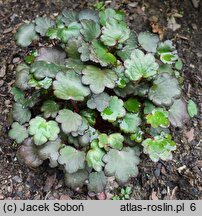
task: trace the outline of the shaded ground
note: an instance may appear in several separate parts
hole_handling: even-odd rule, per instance
[[[61,173],[55,170],[50,169],[46,170],[46,164],[35,170],[30,170],[26,166],[19,164],[16,158],[17,146],[13,145],[11,140],[7,136],[8,131],[11,123],[10,113],[12,102],[12,98],[9,92],[14,79],[14,68],[17,63],[22,60],[23,52],[20,48],[16,46],[13,40],[13,35],[20,23],[26,20],[30,20],[34,18],[38,15],[51,14],[60,12],[64,7],[76,9],[92,6],[95,1],[85,1],[37,0],[33,1],[23,0],[0,0],[0,98],[0,199],[71,199],[91,199],[85,190],[78,192],[73,192],[64,186]],[[184,63],[183,75],[184,79],[184,96],[185,100],[191,99],[195,101],[200,108],[202,95],[201,87],[202,59],[202,4],[197,8],[193,7],[191,0],[179,1],[181,0],[171,1],[156,0],[134,1],[126,1],[106,1],[113,6],[125,10],[132,28],[138,32],[142,30],[155,30],[160,34],[164,33],[164,39],[172,39],[177,46],[178,52]],[[139,167],[140,171],[139,176],[129,183],[133,186],[133,193],[131,199],[202,199],[202,145],[200,141],[200,131],[202,127],[202,120],[199,116],[191,119],[183,129],[173,131],[174,140],[178,143],[178,150],[175,152],[173,161],[153,163],[143,154],[142,161]],[[173,17],[177,23],[173,23]]]

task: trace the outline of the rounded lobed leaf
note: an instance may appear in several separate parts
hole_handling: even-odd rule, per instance
[[[87,179],[88,179],[88,173],[87,171],[82,169],[83,170],[78,170],[77,172],[73,173],[69,174],[71,173],[65,173],[65,184],[69,187],[74,190],[82,187]]]
[[[170,108],[169,111],[169,119],[172,125],[172,126],[182,128],[185,123],[188,122],[189,118],[185,101],[182,99],[177,99],[179,100],[174,100],[174,102]]]
[[[97,140],[93,140],[91,144],[91,149],[87,152],[86,159],[88,166],[91,167],[98,172],[100,172],[101,171],[103,166],[104,166],[104,164],[102,160],[102,159],[105,154],[105,152],[101,149],[100,149],[98,145],[98,141]]]
[[[45,118],[49,118],[50,117],[55,118],[59,110],[59,106],[55,101],[51,100],[46,100],[41,107],[41,111],[44,112],[44,116]]]
[[[124,64],[126,68],[125,73],[128,78],[133,81],[135,81],[140,80],[143,76],[143,78],[147,78],[155,75],[156,74],[158,69],[158,65],[155,61],[155,59],[153,55],[151,54],[147,54],[145,55],[141,50],[135,49],[131,54],[131,55],[130,59],[126,60],[124,63]]]
[[[151,114],[150,114],[146,116],[146,120],[147,124],[149,124],[154,128],[156,128],[160,126],[163,127],[168,127],[170,123],[170,121],[168,119],[168,112],[164,110],[161,108],[156,108],[158,109],[154,109]]]
[[[33,138],[36,145],[41,145],[45,143],[49,140],[52,141],[56,140],[60,131],[59,127],[58,126],[57,122],[50,120],[52,121],[47,121],[43,118],[38,116],[30,120],[29,125],[30,123],[29,130],[29,134],[34,136],[33,137]]]
[[[40,33],[41,36],[45,36],[47,31],[49,28],[54,26],[54,20],[53,22],[50,18],[46,17],[39,17],[35,19],[36,26],[35,28],[36,32]]]
[[[56,77],[56,79],[53,83],[53,87],[55,96],[59,98],[64,100],[68,100],[72,99],[77,101],[81,101],[85,99],[84,98],[90,94],[90,92],[88,88],[82,85],[81,81],[78,75],[73,71],[67,71],[66,74],[62,73],[58,73]]]
[[[171,140],[171,136],[168,134],[167,133],[164,137],[160,136],[153,137],[155,138],[153,139],[149,138],[143,141],[142,144],[144,148],[144,153],[149,154],[150,159],[155,162],[156,162],[160,159],[165,160],[170,160],[172,159],[172,155],[171,151],[173,151],[176,149],[176,145],[174,141]]]
[[[58,159],[58,163],[62,165],[64,165],[64,167],[67,173],[74,173],[81,169],[84,169],[85,165],[85,153],[81,151],[79,151],[74,148],[70,146],[66,146],[60,150],[60,154]]]
[[[103,92],[103,93],[96,95],[97,94],[92,95],[91,99],[88,100],[87,103],[88,108],[92,109],[96,109],[100,112],[102,112],[109,104],[110,97],[109,96],[107,93]]]
[[[181,92],[177,79],[176,79],[168,74],[167,73],[163,73],[159,75],[158,75],[154,81],[153,80],[153,85],[150,90],[149,93],[149,98],[154,104],[162,106],[169,106],[173,104],[174,100],[175,99],[179,98],[181,94]]]
[[[39,50],[39,54],[36,58],[35,61],[44,61],[49,63],[58,64],[63,64],[65,63],[65,59],[66,55],[64,51],[62,49],[55,47],[49,47],[45,48],[43,47]]]
[[[19,160],[26,164],[28,167],[35,168],[39,166],[43,163],[43,160],[39,157],[38,153],[38,149],[36,145],[34,143],[32,138],[29,138],[24,141],[23,145],[20,146],[17,152],[17,156]]]
[[[14,122],[12,125],[12,127],[9,132],[8,134],[10,138],[15,140],[17,143],[21,143],[28,137],[28,133],[25,127],[21,125],[17,122]]]
[[[24,124],[25,122],[29,122],[29,121],[31,117],[31,113],[29,109],[24,107],[23,105],[19,103],[15,103],[13,107],[13,116],[14,120],[20,123],[20,124]]]
[[[89,20],[82,20],[81,22],[82,28],[80,32],[81,32],[81,33],[84,37],[85,41],[91,42],[92,40],[97,38],[97,36],[98,38],[101,32],[99,24],[94,22],[95,21]]]
[[[104,170],[106,175],[109,176],[115,176],[116,180],[121,184],[128,182],[128,180],[132,177],[133,177],[137,176],[138,172],[138,170],[137,166],[139,163],[139,157],[138,157],[133,149],[129,147],[125,147],[120,151],[113,149],[112,149],[104,156],[103,161],[106,163],[105,170]],[[117,162],[118,160],[118,164]]]
[[[104,120],[108,120],[109,122],[113,122],[117,120],[117,118],[121,118],[121,117],[125,116],[126,112],[123,106],[123,101],[116,96],[111,96],[109,103],[109,106],[104,109],[101,113],[101,115]]]
[[[59,149],[62,148],[63,145],[60,138],[59,138],[54,141],[50,141],[43,145],[42,148],[38,149],[38,153],[39,157],[43,160],[49,159],[49,166],[53,168],[58,166],[58,161],[57,161],[59,157]]]
[[[25,47],[29,46],[32,42],[33,41],[38,39],[38,37],[36,33],[34,24],[30,23],[28,24],[22,24],[18,30],[15,36],[16,42],[19,46]]]
[[[82,124],[82,118],[79,114],[75,113],[70,110],[66,109],[62,109],[64,110],[60,110],[57,117],[56,116],[56,121],[60,123],[61,123],[62,130],[67,134],[71,132],[76,132]]]
[[[122,43],[126,41],[129,37],[130,33],[130,30],[125,23],[125,22],[120,21],[119,23],[116,19],[109,19],[106,24],[102,29],[101,41],[106,45],[109,46],[114,46],[118,43]]]
[[[105,88],[105,87],[110,88],[114,88],[115,84],[116,79],[117,81],[117,76],[115,72],[113,70],[107,69],[102,70],[96,66],[88,65],[82,72],[83,75],[82,80],[83,84],[90,85],[90,88],[93,93],[98,94],[103,92]]]
[[[141,118],[137,115],[139,114],[135,114],[127,113],[123,119],[120,124],[120,128],[123,132],[128,133],[132,133],[136,132],[136,131],[138,127],[141,123]]]
[[[87,186],[88,186],[88,190],[91,192],[99,193],[104,191],[105,187],[107,183],[107,179],[106,176],[105,176],[103,171],[99,172],[94,172],[90,173],[89,178],[89,182]]]
[[[158,45],[159,40],[158,36],[149,32],[141,32],[138,36],[138,41],[139,43],[146,51],[155,53],[157,48],[157,43]]]

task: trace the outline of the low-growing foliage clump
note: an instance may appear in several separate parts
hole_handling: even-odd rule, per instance
[[[172,138],[169,129],[170,125],[181,128],[188,118],[185,101],[181,98],[181,80],[180,71],[182,67],[182,63],[171,40],[160,41],[157,35],[146,32],[137,33],[126,24],[124,12],[108,8],[99,7],[99,11],[87,9],[77,12],[64,10],[54,21],[46,17],[38,17],[33,22],[24,24],[19,28],[16,34],[16,41],[19,46],[24,47],[30,46],[23,62],[16,67],[16,80],[11,92],[14,96],[13,116],[14,122],[9,133],[10,137],[18,143],[22,143],[18,151],[18,157],[31,167],[36,167],[42,164],[44,160],[49,160],[50,168],[62,167],[65,174],[65,181],[67,186],[74,189],[80,188],[86,184],[90,192],[102,192],[105,188],[108,176],[114,176],[119,184],[126,184],[130,178],[138,175],[139,156],[142,151],[149,156],[152,161],[172,159],[172,153],[176,148],[176,144]],[[31,43],[38,49],[31,50]]]

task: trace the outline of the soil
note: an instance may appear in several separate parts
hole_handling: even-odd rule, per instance
[[[19,163],[16,157],[17,147],[8,137],[7,134],[12,121],[11,114],[12,103],[13,101],[10,90],[15,78],[14,73],[14,68],[23,58],[24,51],[15,45],[14,38],[14,34],[18,26],[24,21],[31,20],[40,15],[55,15],[60,12],[65,7],[77,10],[88,7],[92,7],[95,1],[46,0],[0,0],[0,95],[0,199],[95,199],[92,194],[88,194],[85,188],[83,190],[75,192],[64,186],[62,172],[48,168],[46,163],[36,170],[31,170],[22,164]],[[164,39],[172,39],[176,45],[180,56],[184,64],[183,71],[184,84],[183,91],[183,97],[187,102],[190,98],[197,103],[198,107],[201,107],[202,90],[201,92],[202,78],[201,76],[202,70],[202,4],[194,6],[193,1],[189,0],[169,0],[120,1],[106,1],[107,5],[122,9],[126,12],[130,26],[137,32],[144,30],[149,30],[157,33]],[[200,133],[202,125],[202,120],[200,114],[193,118],[181,129],[172,130],[174,140],[178,143],[178,147],[174,154],[173,160],[166,162],[160,161],[156,163],[151,162],[146,155],[141,155],[141,163],[139,167],[140,172],[137,178],[131,180],[129,185],[133,187],[133,191],[131,199],[158,199],[162,200],[171,199],[202,199],[202,145],[200,139]],[[107,194],[108,199],[113,196],[116,192],[117,185],[113,183],[108,189]]]

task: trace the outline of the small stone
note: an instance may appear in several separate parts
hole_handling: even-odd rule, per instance
[[[103,192],[102,192],[98,194],[97,197],[99,200],[106,200],[106,194]]]
[[[67,195],[61,195],[59,200],[73,200]]]
[[[0,80],[0,87],[3,86],[4,82],[4,80]]]
[[[4,197],[1,193],[0,195],[0,200],[3,200],[4,198]]]
[[[6,65],[3,65],[0,70],[0,77],[4,77],[6,73]]]
[[[139,2],[132,2],[134,3],[129,3],[128,6],[131,7],[137,7],[138,3]]]
[[[3,34],[6,34],[12,32],[13,28],[12,27],[5,29],[3,32]]]
[[[19,59],[21,58],[17,57],[12,59],[14,60],[12,61],[14,64],[19,62],[21,60]]]
[[[20,183],[22,182],[22,178],[19,177],[19,176],[15,176],[12,178],[15,182]]]

